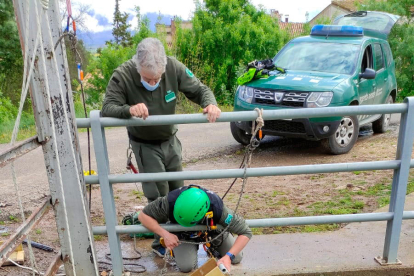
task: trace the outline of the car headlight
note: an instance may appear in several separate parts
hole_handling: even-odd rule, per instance
[[[245,86],[239,86],[237,90],[238,92],[238,98],[248,103],[251,103],[253,98],[253,88]]]
[[[328,106],[331,102],[333,97],[333,92],[312,92],[308,98],[307,101],[307,107],[313,108],[316,107],[324,107]]]

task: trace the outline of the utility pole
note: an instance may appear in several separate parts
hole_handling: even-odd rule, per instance
[[[34,53],[35,62],[30,83],[30,90],[39,143],[42,143],[44,158],[50,189],[62,254],[61,258],[65,266],[66,275],[91,276],[98,274],[90,217],[86,196],[86,190],[80,153],[70,80],[65,47],[63,38],[53,54],[53,48],[62,34],[62,30],[58,4],[58,0],[41,1],[35,0],[29,0],[27,5],[26,0],[13,0],[15,12],[23,53],[25,52],[25,41],[27,41],[28,56],[31,62]],[[41,33],[38,41],[43,43],[43,47],[35,44],[39,29],[38,24],[39,20]],[[27,25],[25,19],[29,20]]]

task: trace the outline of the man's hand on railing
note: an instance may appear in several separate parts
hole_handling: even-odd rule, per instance
[[[212,104],[211,104],[204,108],[203,110],[203,114],[207,114],[207,118],[210,123],[214,123],[215,122],[218,117],[219,119],[220,113],[221,115],[221,110],[216,106]]]
[[[148,109],[144,103],[139,103],[130,107],[130,113],[132,116],[141,118],[145,120],[149,115]]]

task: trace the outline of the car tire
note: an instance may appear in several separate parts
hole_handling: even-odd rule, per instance
[[[358,120],[356,116],[346,116],[342,118],[342,119],[337,129],[333,135],[326,139],[322,142],[324,147],[332,154],[338,155],[348,153],[353,147],[358,137],[359,133],[359,124]]]
[[[391,114],[382,114],[382,116],[377,120],[373,122],[372,127],[374,133],[384,133],[388,130],[391,119]],[[389,95],[386,100],[385,104],[393,104],[394,102],[393,97],[390,95]]]
[[[247,133],[243,130],[238,127],[237,126],[235,122],[230,122],[230,127],[233,138],[238,142],[243,145],[247,145],[250,144],[251,136],[253,136]]]

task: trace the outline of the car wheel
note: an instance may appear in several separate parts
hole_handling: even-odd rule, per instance
[[[324,140],[323,143],[325,147],[331,153],[337,155],[346,153],[350,151],[356,142],[359,132],[359,124],[358,120],[356,116],[346,116],[342,118],[342,119],[335,133],[330,137]]]
[[[237,127],[236,123],[234,122],[230,122],[230,127],[233,138],[238,142],[243,145],[247,145],[250,144],[251,136],[253,136],[247,133],[243,130]]]
[[[388,129],[390,124],[391,118],[391,114],[382,114],[382,116],[377,120],[373,122],[372,127],[374,133],[385,133]],[[393,99],[391,95],[389,95],[386,100],[385,104],[392,104],[394,103]]]

